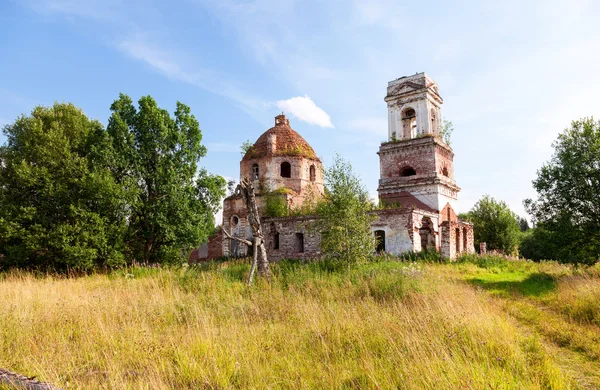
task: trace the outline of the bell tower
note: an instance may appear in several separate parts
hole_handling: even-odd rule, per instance
[[[441,133],[442,126],[441,107],[443,101],[439,93],[437,84],[424,73],[418,73],[411,76],[405,76],[389,82],[385,99],[388,106],[388,141],[381,144],[378,154],[380,158],[380,177],[378,190],[380,201],[388,205],[403,205],[414,204],[414,198],[430,209],[439,212],[443,220],[449,219],[446,212],[442,213],[448,203],[454,210],[459,188],[454,181],[453,154],[452,148],[442,140]]]

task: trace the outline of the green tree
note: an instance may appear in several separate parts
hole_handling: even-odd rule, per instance
[[[468,213],[468,220],[472,222],[474,226],[474,232],[475,246],[478,247],[480,242],[486,242],[488,250],[500,250],[506,253],[513,254],[520,240],[520,229],[516,214],[511,211],[504,201],[497,201],[488,194],[482,197]]]
[[[547,232],[544,236],[550,240],[545,244],[551,248],[557,241],[562,245],[553,253],[553,257],[558,260],[576,263],[595,263],[600,257],[600,185],[600,122],[587,118],[572,122],[571,127],[564,130],[553,144],[554,153],[551,159],[538,172],[533,184],[538,196],[537,200],[528,199],[523,202],[539,228]]]
[[[317,211],[320,217],[319,228],[322,238],[321,249],[325,258],[349,265],[353,263],[365,261],[375,251],[375,242],[371,229],[372,216],[369,212],[374,208],[369,198],[367,191],[353,171],[352,166],[336,154],[333,165],[325,171],[325,180],[326,190],[325,201],[319,203]]]
[[[528,221],[525,218],[521,217],[517,217],[519,225],[521,232],[525,232],[529,230],[530,229]]]
[[[20,267],[89,270],[98,266],[113,266],[123,264],[123,233],[125,225],[121,189],[114,181],[110,172],[95,160],[94,156],[103,155],[102,126],[98,121],[88,119],[80,109],[71,104],[55,104],[51,107],[35,107],[30,116],[23,116],[3,128],[8,143],[0,148],[0,254],[4,255],[3,265]]]
[[[197,121],[187,106],[178,102],[173,117],[165,110],[158,107],[154,99],[148,95],[139,100],[137,109],[128,96],[122,94],[111,106],[112,114],[107,128],[114,156],[111,166],[116,179],[127,191],[127,202],[130,213],[127,236],[127,246],[130,256],[142,262],[177,262],[184,259],[185,251],[203,241],[214,231],[214,213],[218,209],[220,200],[225,194],[225,180],[219,176],[211,175],[197,166],[198,160],[206,154],[206,149],[201,143],[202,135]]]

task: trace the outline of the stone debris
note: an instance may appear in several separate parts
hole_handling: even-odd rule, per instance
[[[36,390],[61,390],[61,389],[49,383],[36,380],[35,377],[29,377],[19,374],[0,368],[0,385],[11,386],[17,389]]]

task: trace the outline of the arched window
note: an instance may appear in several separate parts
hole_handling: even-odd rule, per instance
[[[421,224],[419,231],[420,236],[421,240],[421,247],[422,251],[426,251],[431,249],[435,249],[435,239],[433,229],[433,223],[429,217],[424,217]]]
[[[313,182],[316,180],[316,168],[314,164],[312,165],[311,165],[309,169],[309,173],[310,181]]]
[[[288,178],[292,177],[291,176],[291,166],[289,162],[283,162],[280,167],[281,171],[281,177]]]
[[[238,216],[234,216],[236,215],[232,216],[231,221],[231,225],[233,226],[237,226],[239,222],[239,220]]]
[[[378,253],[385,252],[385,231],[383,230],[376,230],[375,232],[374,230],[374,235],[376,243],[376,252]]]
[[[256,163],[252,165],[251,170],[251,177],[254,181],[255,180],[259,178],[259,165]]]
[[[415,138],[417,134],[417,128],[416,113],[413,108],[408,108],[402,112],[402,122],[404,137],[408,139]]]
[[[447,177],[449,177],[449,175],[447,167],[443,167],[442,170],[442,174]]]
[[[403,177],[411,176],[416,175],[416,171],[412,167],[408,166],[403,168],[402,168],[400,172],[400,176]]]

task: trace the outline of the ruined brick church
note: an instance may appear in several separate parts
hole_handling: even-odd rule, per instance
[[[474,253],[473,227],[470,223],[458,220],[455,209],[459,188],[454,180],[453,151],[441,138],[442,123],[441,108],[443,101],[439,93],[437,84],[423,72],[389,81],[385,101],[388,106],[388,140],[380,145],[378,153],[380,161],[379,200],[384,207],[374,212],[376,218],[371,228],[378,243],[377,251],[399,254],[408,251],[437,250],[446,258],[453,259],[462,252]],[[252,179],[258,184],[257,203],[260,212],[264,207],[267,191],[283,197],[290,208],[300,207],[304,202],[324,195],[323,165],[313,149],[290,125],[289,121],[283,114],[275,117],[274,126],[262,134],[240,161],[240,178]],[[318,257],[320,253],[320,233],[310,227],[318,217],[309,215],[284,217],[261,217],[269,259],[298,258],[305,259]],[[251,231],[246,219],[247,212],[241,196],[233,195],[224,200],[222,227],[233,236],[251,238]],[[197,251],[197,260],[211,259],[226,256],[245,256],[249,251],[245,245],[226,238],[220,231]]]

